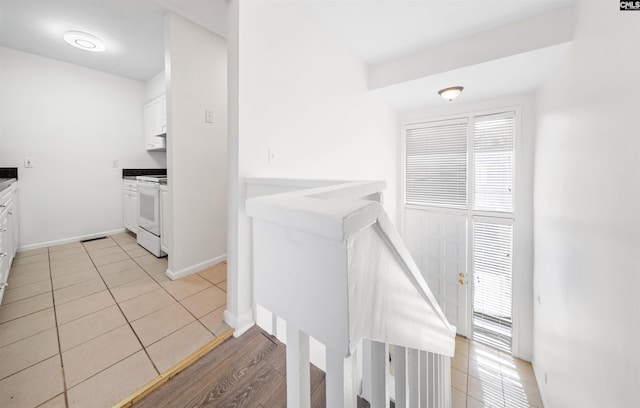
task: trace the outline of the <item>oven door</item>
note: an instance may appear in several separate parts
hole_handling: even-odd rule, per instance
[[[138,226],[155,235],[160,237],[159,207],[160,191],[159,184],[158,183],[139,182],[138,187],[138,214],[137,218],[138,222]]]

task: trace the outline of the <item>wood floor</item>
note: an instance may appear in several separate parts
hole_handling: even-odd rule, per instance
[[[198,408],[211,407],[235,407],[268,408],[286,407],[286,373],[285,346],[276,339],[256,327],[253,328],[239,338],[231,338],[134,405],[135,408],[180,407]],[[325,373],[312,364],[311,369],[311,408],[325,407]],[[365,401],[359,401],[358,407],[369,406]]]

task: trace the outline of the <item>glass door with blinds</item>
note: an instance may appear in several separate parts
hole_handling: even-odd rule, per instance
[[[481,115],[469,115],[454,119],[411,124],[404,127],[404,232],[407,245],[449,321],[457,327],[458,334],[469,336],[504,350],[510,350],[512,321],[512,285],[514,206],[515,133],[516,114],[514,110]]]
[[[513,111],[473,117],[472,159],[473,163],[473,196],[471,237],[472,247],[470,252],[473,281],[473,298],[472,319],[474,339],[507,351],[511,350],[512,326],[512,262],[514,210],[515,117]]]

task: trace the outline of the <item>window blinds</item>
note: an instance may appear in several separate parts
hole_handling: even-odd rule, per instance
[[[503,212],[513,212],[513,195],[515,140],[515,118],[513,112],[474,117],[474,135],[473,139],[474,161],[474,209],[479,210]]]
[[[511,327],[512,315],[512,244],[513,227],[509,224],[487,221],[473,220],[473,250],[472,262],[473,266],[474,288],[473,304],[474,314],[498,324]]]
[[[459,208],[467,208],[467,132],[468,122],[466,118],[453,120],[432,122],[419,124],[406,128],[406,166],[405,173],[406,203],[411,204]]]

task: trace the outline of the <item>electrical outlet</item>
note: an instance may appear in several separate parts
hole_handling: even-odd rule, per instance
[[[205,113],[205,121],[208,123],[213,123],[213,112],[208,110],[206,110]]]
[[[118,160],[112,160],[112,168],[116,168],[120,165],[119,164]]]
[[[31,158],[28,157],[24,159],[24,167],[27,168],[33,168],[34,166],[34,160]]]

